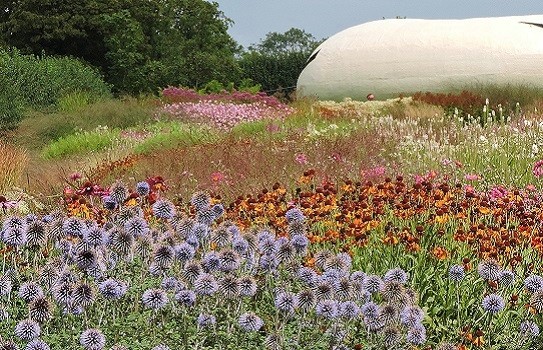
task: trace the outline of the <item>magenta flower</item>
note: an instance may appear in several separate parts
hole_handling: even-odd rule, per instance
[[[308,159],[306,155],[302,153],[300,153],[295,156],[295,161],[300,164],[303,165],[307,164],[308,163]]]
[[[540,178],[543,174],[543,159],[538,161],[534,164],[532,171],[534,176],[538,178]]]
[[[7,200],[5,196],[0,195],[0,208],[4,213],[7,212],[8,209],[12,209],[17,207],[19,203],[19,201],[11,201]]]
[[[498,199],[504,197],[508,195],[508,192],[506,188],[502,186],[495,186],[490,190],[489,194],[492,199]]]
[[[479,175],[475,174],[466,174],[465,177],[466,180],[471,181],[476,181],[481,179],[481,177]]]

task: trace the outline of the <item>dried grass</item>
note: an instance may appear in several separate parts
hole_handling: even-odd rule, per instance
[[[0,193],[19,185],[19,181],[27,166],[29,159],[26,151],[19,149],[7,144],[0,142]]]

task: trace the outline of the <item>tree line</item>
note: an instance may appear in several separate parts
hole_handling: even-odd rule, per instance
[[[202,0],[81,0],[77,1],[61,0],[3,0],[0,9],[0,46],[4,48],[14,47],[25,54],[74,57],[96,68],[113,88],[114,92],[131,94],[154,93],[167,86],[180,86],[200,88],[213,81],[223,84],[245,84],[249,81],[260,86],[263,91],[273,91],[295,86],[297,78],[311,53],[320,41],[304,30],[293,28],[283,33],[269,33],[260,42],[244,49],[226,32],[233,23],[219,8],[218,3]]]

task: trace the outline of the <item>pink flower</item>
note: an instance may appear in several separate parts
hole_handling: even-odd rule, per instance
[[[306,155],[302,153],[300,153],[295,156],[295,161],[300,164],[303,165],[307,164],[308,163],[308,159]]]
[[[74,181],[78,180],[82,178],[82,174],[78,172],[75,172],[69,175],[69,179],[72,181]]]
[[[543,159],[538,161],[534,164],[532,171],[534,176],[538,178],[540,178],[543,174]]]
[[[473,193],[475,192],[475,188],[474,187],[470,185],[466,185],[464,188],[467,194],[468,193]]]
[[[530,184],[526,186],[526,190],[531,191],[536,191],[536,187],[534,185]]]
[[[466,174],[465,177],[466,180],[471,181],[476,181],[481,179],[481,177],[479,175],[475,174]]]
[[[225,176],[223,173],[219,172],[215,172],[211,174],[211,179],[214,183],[218,184],[223,182],[225,180]]]
[[[20,201],[10,201],[6,199],[6,197],[0,195],[0,209],[2,209],[4,213],[9,209],[15,208],[18,206],[19,202]]]
[[[502,186],[496,186],[491,189],[489,194],[492,200],[493,199],[498,199],[507,196],[508,192],[506,188]]]
[[[453,164],[453,161],[449,159],[443,159],[441,163],[442,163],[443,166],[448,166]]]
[[[332,160],[340,162],[344,160],[343,159],[341,155],[342,154],[340,154],[336,152],[334,152],[330,157]]]

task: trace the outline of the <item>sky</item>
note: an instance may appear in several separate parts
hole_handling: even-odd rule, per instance
[[[240,44],[246,47],[251,44],[258,43],[269,32],[284,32],[293,27],[302,29],[319,39],[326,38],[349,27],[371,21],[399,16],[415,19],[454,19],[503,16],[543,14],[543,0],[388,0],[236,0],[214,0],[219,3],[219,8],[226,16],[236,22],[229,30],[230,35]]]

